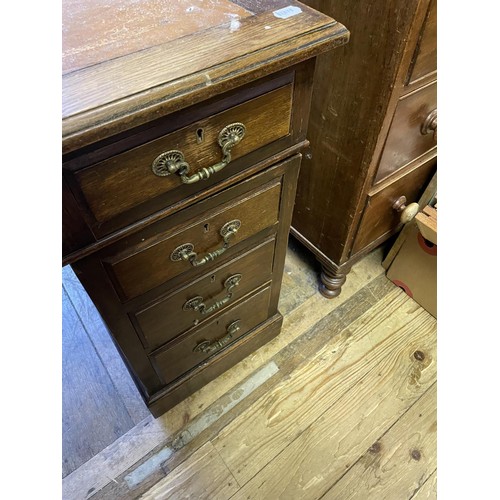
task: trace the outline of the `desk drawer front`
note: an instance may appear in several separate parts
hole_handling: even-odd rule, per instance
[[[152,349],[163,344],[192,327],[205,322],[222,309],[229,307],[241,298],[271,279],[274,253],[275,239],[273,238],[264,243],[201,277],[180,290],[149,304],[133,315],[133,321],[136,325],[145,348]]]
[[[263,322],[268,319],[271,289],[268,287],[249,298],[231,308],[173,345],[152,355],[152,361],[163,383],[168,384],[192,368],[207,360],[210,356],[215,356],[227,346]]]
[[[221,180],[227,177],[227,166],[215,173],[210,173],[210,167],[219,164],[224,156],[220,134],[228,125],[240,123],[244,125],[244,134],[240,142],[229,148],[231,162],[289,134],[292,104],[292,83],[233,107],[183,128],[94,165],[76,172],[75,178],[95,220],[99,223],[109,220],[126,211],[162,195],[165,195],[165,206],[170,205],[168,193],[184,186],[180,173],[189,169],[185,177],[193,180],[197,178],[196,173],[205,172],[200,174]],[[233,133],[241,133],[242,129],[237,127],[226,130],[226,139]],[[204,178],[195,182],[201,191],[206,186]],[[178,168],[177,172],[165,175],[169,169]]]
[[[437,84],[433,83],[402,98],[397,106],[378,169],[375,180],[377,182],[392,174],[423,154],[435,147],[437,142],[437,128],[435,134],[432,129],[432,118],[435,112],[437,125]]]
[[[181,227],[156,236],[142,245],[128,250],[126,256],[118,256],[115,261],[110,260],[104,264],[122,300],[127,300],[137,296],[155,287],[180,274],[196,268],[202,272],[203,265],[214,260],[224,260],[223,249],[231,247],[264,229],[276,224],[278,219],[281,184],[280,180],[275,180],[259,189],[244,195],[235,201],[221,205],[201,219],[197,217]]]

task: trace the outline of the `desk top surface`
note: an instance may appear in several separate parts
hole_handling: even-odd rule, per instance
[[[106,137],[141,124],[161,114],[171,112],[313,56],[327,49],[347,42],[350,33],[340,23],[294,0],[63,0],[62,96],[63,100],[63,152],[69,152]]]
[[[178,0],[173,2],[164,0],[65,0],[63,15],[63,50],[62,59],[63,73],[67,73],[181,38],[227,22],[232,30],[238,29],[240,20],[253,14],[249,11],[230,0]]]

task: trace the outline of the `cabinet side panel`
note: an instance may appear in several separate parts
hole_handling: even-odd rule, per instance
[[[344,251],[359,200],[363,193],[364,183],[391,96],[394,82],[405,48],[405,44],[416,9],[419,0],[402,1],[398,0],[366,2],[347,0],[305,0],[306,4],[335,18],[349,29],[351,36],[349,43],[332,52],[318,57],[308,135],[311,143],[312,159],[304,159],[299,179],[298,190],[292,226],[315,246],[335,262],[340,263],[348,257]]]

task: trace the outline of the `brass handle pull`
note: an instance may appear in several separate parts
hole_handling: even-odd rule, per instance
[[[223,238],[223,246],[213,252],[209,252],[198,260],[198,256],[194,249],[194,245],[191,243],[186,243],[179,246],[172,252],[170,257],[172,261],[189,261],[193,267],[199,266],[214,260],[225,252],[229,246],[230,240],[231,237],[236,234],[241,225],[241,221],[236,219],[235,220],[228,222],[221,228],[220,233]]]
[[[435,110],[431,111],[424,121],[421,126],[421,134],[424,135],[428,134],[432,132],[433,133],[433,137],[437,142],[437,109],[433,109]]]
[[[207,354],[217,350],[223,347],[230,342],[234,334],[236,334],[240,329],[240,320],[236,320],[229,325],[226,330],[226,335],[220,339],[212,342],[208,341],[203,341],[199,343],[193,348],[193,352],[201,352]]]
[[[407,200],[405,196],[401,196],[393,203],[392,207],[396,212],[401,213],[400,219],[401,223],[405,224],[409,222],[416,216],[420,208],[417,202],[411,203],[407,206],[406,204]]]
[[[185,302],[183,306],[183,310],[188,311],[193,310],[203,315],[212,313],[214,311],[220,308],[232,299],[234,288],[239,285],[242,275],[240,274],[235,274],[226,279],[224,283],[224,288],[226,289],[227,293],[225,297],[216,301],[209,307],[204,303],[203,297],[197,296]]]
[[[171,150],[160,154],[153,162],[151,168],[154,174],[161,177],[167,176],[174,173],[180,175],[182,182],[186,184],[191,184],[210,177],[224,168],[231,162],[231,150],[235,146],[243,139],[246,129],[242,123],[232,123],[223,128],[219,134],[218,139],[218,143],[222,150],[222,157],[221,161],[207,168],[203,168],[189,177],[190,166],[185,160],[184,154],[180,151],[176,150]]]

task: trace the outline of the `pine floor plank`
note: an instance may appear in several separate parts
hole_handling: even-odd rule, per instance
[[[150,414],[147,418],[117,439],[103,450],[96,454],[81,466],[63,479],[62,488],[62,500],[83,500],[100,490],[116,477],[128,469],[165,439],[169,436],[157,420]]]
[[[204,411],[212,414],[216,412],[219,416],[203,433],[199,435],[184,448],[179,449],[175,445],[178,440],[176,436],[172,437],[164,448],[176,451],[165,458],[161,469],[170,469],[174,468],[188,457],[194,451],[216,435],[242,412],[264,394],[271,390],[282,379],[288,379],[289,374],[299,365],[305,362],[346,326],[350,324],[363,313],[369,309],[390,291],[397,288],[383,276],[379,276],[360,290],[347,301],[331,312],[318,323],[304,332],[301,336],[289,344],[271,359],[270,363],[278,366],[278,372],[270,379],[248,396],[238,402],[237,406],[225,414],[219,409],[228,401],[233,401],[235,395],[240,393],[242,386],[238,385],[234,387],[227,393]],[[136,479],[138,469],[143,467],[144,460],[137,466],[125,476],[116,477],[117,481],[111,483],[99,494],[98,498],[107,500],[135,498],[141,493],[163,477],[160,467],[153,470],[148,466],[149,474],[138,485]],[[188,422],[178,436],[182,438],[183,430],[188,430],[194,421]],[[150,453],[145,461],[157,460]],[[162,453],[162,450],[155,449],[153,454]],[[206,417],[201,413],[200,416],[204,421]],[[251,377],[263,368],[259,368]]]
[[[235,475],[240,484],[245,484],[265,465],[283,450],[291,440],[302,432],[352,386],[373,369],[378,359],[372,351],[377,344],[383,344],[378,350],[383,352],[384,342],[389,343],[394,329],[404,325],[411,321],[415,312],[415,306],[402,291],[394,287],[387,296],[324,346],[318,353],[292,373],[289,379],[284,381],[225,428],[213,442],[216,448]],[[393,315],[393,329],[387,327],[387,317]]]
[[[134,425],[106,370],[97,356],[84,328],[66,293],[63,288],[63,328],[64,334],[62,338],[62,429],[63,477],[70,473],[94,456],[132,428]]]
[[[281,335],[288,335],[289,329],[293,334],[293,339],[284,348],[271,358],[279,365],[278,378],[285,376],[292,371],[294,364],[303,362],[320,347],[345,326],[349,324],[391,290],[397,289],[394,285],[378,272],[380,268],[380,260],[375,259],[360,266],[363,272],[358,271],[358,275],[365,286],[353,291],[351,297],[333,308],[332,301],[323,300],[331,310],[327,315],[321,318],[320,328],[316,328],[313,334],[307,330],[311,327],[310,321],[305,321],[299,324],[292,321],[283,328]],[[158,441],[159,448],[172,447],[184,430],[207,411],[212,412],[225,405],[226,397],[232,399],[231,394],[240,387],[240,381],[244,375],[251,376],[263,366],[267,357],[260,357],[258,352],[236,365],[227,372],[155,421],[165,430],[164,441]],[[128,492],[126,476],[107,475],[116,479],[116,483],[103,475],[102,480],[108,480],[109,484],[98,497],[107,499],[122,498],[135,498],[136,492]],[[208,439],[229,422],[241,411],[240,407],[246,408],[258,394],[239,402],[238,406],[225,415],[221,411],[221,416],[206,433]],[[188,446],[188,450],[176,451],[168,460],[168,467],[174,467],[187,457],[190,449],[195,450],[205,442],[203,435]],[[152,472],[150,476],[139,489],[147,488],[149,481],[159,481],[163,476],[160,471]],[[221,387],[227,387],[228,391],[216,399],[210,406],[204,407],[199,402],[208,401],[216,396]],[[130,448],[128,455],[122,461],[125,465],[134,455],[137,462],[143,457]],[[182,422],[183,408],[190,411],[189,417]],[[307,310],[303,310],[298,318],[308,318]],[[151,454],[159,452],[158,447],[143,459],[149,460]],[[270,388],[261,387],[255,393],[266,392]],[[211,389],[213,394],[206,394],[206,389]],[[174,430],[178,424],[179,432]],[[271,386],[276,383],[271,380]]]
[[[294,499],[320,498],[371,445],[381,435],[434,383],[436,375],[435,356],[435,320],[423,310],[415,307],[413,301],[405,296],[406,303],[411,305],[413,311],[402,305],[382,322],[380,314],[376,314],[365,324],[352,329],[351,335],[355,339],[359,331],[370,331],[371,347],[365,350],[364,359],[358,358],[357,364],[347,364],[343,369],[334,365],[330,377],[345,381],[350,388],[337,399],[332,396],[333,405],[316,420],[311,422],[305,431],[297,431],[294,422],[306,410],[313,419],[313,413],[303,408],[302,399],[298,400],[299,389],[290,387],[287,405],[270,404],[260,408],[266,420],[263,427],[257,427],[252,414],[238,422],[241,445],[236,454],[233,442],[229,451],[227,438],[214,443],[241,486],[250,476],[251,478],[233,498]],[[426,354],[424,361],[417,360],[412,354],[418,350]],[[318,393],[308,391],[309,398],[318,405]],[[349,348],[349,357],[358,349],[355,341]],[[293,411],[290,402],[294,403],[299,410]],[[369,328],[373,318],[374,328]],[[274,455],[273,459],[265,465],[269,458]],[[283,397],[278,394],[275,401]],[[274,427],[273,432],[266,431]]]
[[[231,497],[239,488],[238,484],[210,442],[200,448],[187,460],[139,498],[143,500],[161,500],[168,499],[225,500]]]
[[[436,469],[437,465],[436,439],[437,429],[437,398],[436,383],[393,425],[390,430],[375,443],[322,498],[322,500],[366,500],[366,492],[370,492],[370,497],[388,500],[410,499],[426,482]]]
[[[420,489],[418,489],[414,496],[411,497],[412,500],[437,500],[437,469],[427,480]]]
[[[356,342],[357,332],[373,320],[372,314],[385,307],[385,312],[380,314],[380,324],[375,328],[388,344],[393,330],[380,334],[389,319],[398,316],[397,322],[405,323],[403,311],[409,316],[403,330],[410,324],[420,333],[420,326],[413,320],[424,310],[407,298],[402,308],[376,304],[388,302],[388,297],[406,297],[383,277],[382,249],[375,251],[354,266],[340,296],[334,300],[325,300],[317,291],[317,264],[313,257],[291,238],[287,255],[279,308],[284,315],[283,329],[278,337],[201,389],[158,419],[149,416],[63,479],[63,500],[77,500],[92,497],[92,500],[136,499],[147,490],[146,498],[171,498],[202,498],[210,491],[208,498],[294,499],[319,498],[342,480],[377,439],[389,434],[413,401],[402,386],[392,385],[392,398],[399,398],[399,391],[403,389],[403,403],[390,407],[386,384],[377,388],[380,406],[393,415],[374,430],[365,422],[363,411],[366,401],[373,402],[369,394],[365,392],[365,397],[355,397],[365,390],[363,386],[377,368],[373,362],[373,352],[388,351],[374,362],[383,366],[385,357],[392,358],[395,353],[392,348],[380,348],[376,339],[370,338],[369,331],[362,334],[364,346]],[[218,438],[247,412],[274,393],[278,386],[291,389],[290,401],[300,407],[305,396],[308,408],[317,404],[319,412],[312,411],[294,427],[287,412],[292,416],[300,415],[300,409],[281,412],[277,408],[265,418],[272,417],[271,448],[277,443],[279,452],[263,452],[264,460],[240,491],[236,478],[239,470],[230,463],[226,464],[216,448]],[[172,444],[190,425],[217,406],[236,387],[270,361],[276,363],[279,370],[269,381],[218,419],[181,450],[173,449],[173,453],[156,473],[136,487],[127,486],[125,478],[164,446]],[[309,486],[303,491],[304,480],[297,486],[296,480],[299,470],[291,473],[290,488],[283,488],[289,477],[287,460],[272,473],[277,477],[275,486],[267,473],[305,436],[315,439],[323,458],[316,458],[319,464],[327,469],[322,480],[310,475]],[[326,432],[326,441],[331,444],[330,427],[336,427],[339,412],[343,426],[337,437],[344,433],[342,442],[353,438],[355,454],[346,449],[331,471],[327,466],[332,453],[313,432],[318,426]],[[416,397],[423,393],[435,375],[432,350],[430,346],[425,361],[420,362],[420,372],[414,371],[412,377]],[[363,417],[350,426],[356,429],[348,432],[342,409],[348,405],[346,392],[355,395],[353,410]],[[413,494],[413,498],[435,498],[435,471]],[[315,461],[301,456],[310,453],[307,440],[294,450],[306,476],[310,473],[307,467]],[[215,476],[229,480],[212,491],[212,471],[218,471]],[[100,339],[109,340],[108,332],[102,329],[91,341],[98,347]],[[247,446],[247,437],[234,438],[232,446],[242,448]],[[75,294],[68,288],[74,302],[85,304],[86,294]],[[337,370],[343,374],[345,384],[334,390]],[[370,415],[381,421],[384,413],[374,405]],[[364,348],[366,368],[348,357],[359,358]],[[311,364],[324,379],[315,382],[311,374]],[[254,426],[255,435],[265,443],[266,433]],[[259,476],[262,480],[262,486],[253,491],[249,490]],[[90,324],[96,317],[87,316],[83,305],[82,319]],[[304,388],[295,378],[297,373],[305,373]],[[117,357],[114,361],[112,350],[103,351],[110,354],[109,362],[123,362]],[[120,393],[120,376],[112,380]],[[372,498],[371,492],[364,490],[364,498]],[[329,374],[326,367],[336,358]],[[387,379],[383,369],[377,377]],[[91,431],[86,437],[93,442],[94,437]],[[428,349],[422,342],[418,350]],[[380,286],[384,280],[391,286]],[[329,427],[326,419],[333,416]],[[248,421],[249,427],[257,422]],[[212,465],[202,469],[209,461]],[[285,404],[276,398],[275,403]]]

